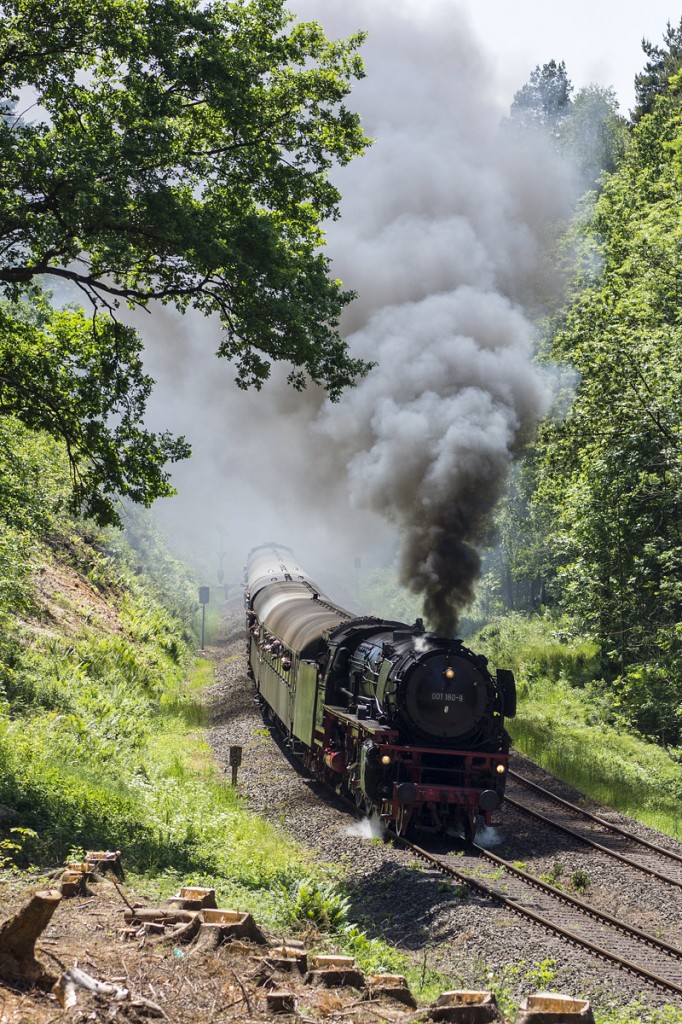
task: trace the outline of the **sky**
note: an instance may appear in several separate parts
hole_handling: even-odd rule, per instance
[[[537,64],[563,59],[576,89],[591,83],[614,87],[624,112],[633,105],[632,78],[643,65],[641,36],[660,42],[667,20],[679,23],[680,12],[654,0],[646,7],[581,0],[555,6],[544,0],[398,0],[290,0],[299,17],[319,20],[331,37],[367,27],[367,78],[354,89],[349,102],[376,141],[366,156],[340,171],[341,220],[329,226],[329,250],[334,270],[359,296],[343,320],[352,353],[378,361],[377,371],[333,408],[315,387],[298,396],[285,386],[286,370],[277,367],[262,393],[237,391],[231,366],[213,356],[220,338],[214,324],[160,310],[139,323],[147,346],[147,366],[160,383],[150,407],[152,428],[187,434],[195,457],[172,472],[179,496],[164,503],[166,520],[181,543],[201,548],[213,562],[217,547],[227,552],[225,569],[241,566],[250,547],[270,540],[291,545],[306,569],[335,555],[344,566],[396,556],[413,591],[440,595],[444,622],[451,604],[463,605],[478,572],[469,545],[483,543],[485,518],[504,488],[517,440],[547,409],[553,384],[540,378],[531,358],[533,327],[522,309],[522,297],[535,287],[544,288],[542,250],[547,222],[568,217],[575,194],[555,155],[528,144],[521,150],[505,147],[497,131],[514,95]],[[465,579],[463,592],[454,596],[449,580]],[[456,532],[461,533],[456,565],[452,560]]]
[[[527,79],[532,68],[553,59],[565,61],[568,74],[576,90],[592,83],[614,87],[622,113],[627,114],[634,104],[634,75],[642,69],[645,57],[641,49],[642,36],[656,44],[660,43],[668,21],[675,25],[679,24],[682,8],[667,0],[575,0],[564,2],[552,0],[458,0],[453,5],[465,13],[495,78],[497,95],[502,103],[508,106],[514,93]]]

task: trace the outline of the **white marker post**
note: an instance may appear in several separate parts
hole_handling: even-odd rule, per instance
[[[199,602],[202,608],[201,646],[201,650],[204,651],[205,631],[205,610],[206,606],[209,602],[210,596],[210,588],[207,586],[199,587]]]

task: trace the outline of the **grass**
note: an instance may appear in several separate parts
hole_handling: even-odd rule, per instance
[[[678,812],[682,795],[682,749],[666,748],[640,738],[610,720],[610,710],[599,668],[596,649],[586,638],[573,636],[566,624],[537,617],[510,615],[488,626],[470,641],[472,647],[485,653],[496,666],[514,668],[519,696],[517,717],[508,724],[514,747],[586,795],[671,836],[682,839],[682,823]]]
[[[533,695],[521,701],[517,718],[509,725],[514,747],[592,799],[608,805],[637,820],[676,838],[682,838],[682,822],[679,815],[680,797],[682,793],[682,767],[676,757],[664,749],[603,725],[591,725],[569,717],[568,709],[576,703],[565,684],[538,686]]]

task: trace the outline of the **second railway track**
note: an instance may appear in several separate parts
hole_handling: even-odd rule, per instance
[[[518,773],[510,770],[509,777],[513,784],[507,791],[505,802],[510,806],[554,829],[562,832],[614,859],[676,888],[682,888],[682,855],[663,845],[649,841],[627,829],[594,814],[577,805],[566,800]]]
[[[480,847],[474,847],[477,857],[473,865],[468,858],[466,869],[461,862],[457,867],[450,856],[438,856],[407,840],[400,840],[404,845],[437,870],[502,904],[512,912],[541,925],[560,937],[679,999],[682,995],[682,950],[555,887]],[[493,872],[482,872],[479,865],[486,862],[492,865]]]

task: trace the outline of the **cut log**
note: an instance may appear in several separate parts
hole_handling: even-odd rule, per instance
[[[193,921],[199,912],[180,909],[171,909],[160,907],[139,907],[124,912],[124,918],[125,922],[167,924],[173,926]]]
[[[38,890],[26,906],[21,909],[16,915],[4,921],[0,927],[0,977],[10,984],[32,987],[45,979],[47,975],[45,968],[35,959],[35,942],[48,925],[55,910],[62,898],[60,891],[56,889]]]
[[[173,940],[175,943],[182,942],[188,942],[194,939],[200,927],[201,921],[199,914],[196,914],[192,920],[186,923],[181,923],[173,927],[166,933],[166,937]]]
[[[69,1009],[77,1004],[77,989],[83,989],[98,995],[109,997],[117,1001],[129,999],[129,989],[106,982],[102,982],[78,968],[72,967],[63,973],[52,989],[63,1009]]]

